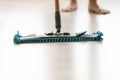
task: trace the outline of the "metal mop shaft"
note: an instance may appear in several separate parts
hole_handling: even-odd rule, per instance
[[[59,0],[55,0],[55,21],[56,29],[57,29],[56,33],[60,33],[61,29],[60,31],[61,27],[61,18],[59,6]]]

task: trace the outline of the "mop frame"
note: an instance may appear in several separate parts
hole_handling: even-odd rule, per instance
[[[56,34],[58,35],[54,34],[56,35],[49,35],[51,34],[40,37],[25,37],[20,35],[19,32],[14,36],[14,43],[17,44],[21,44],[24,43],[22,44],[26,43],[24,44],[29,43],[49,43],[64,42],[74,42],[89,41],[102,41],[103,39],[104,38],[100,37],[104,35],[100,32],[99,31],[94,33],[90,35],[89,34],[85,34],[86,32],[87,31],[83,32],[73,35],[74,36],[68,35],[62,35]]]

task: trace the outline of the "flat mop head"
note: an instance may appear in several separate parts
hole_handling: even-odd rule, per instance
[[[18,31],[17,33],[14,37],[14,42],[15,44],[30,43],[49,43],[64,42],[74,42],[89,41],[100,41],[104,39],[102,37],[103,35],[104,34],[99,31],[94,33],[90,35],[86,34],[87,31],[83,31],[85,32],[77,33],[75,35],[71,35],[68,33],[48,33],[46,34],[45,32],[45,35],[41,37],[25,37],[20,35]]]

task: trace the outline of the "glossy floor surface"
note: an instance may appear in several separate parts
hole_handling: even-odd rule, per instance
[[[54,16],[54,0],[25,0],[27,1],[21,0],[23,1],[17,0],[0,0],[0,80],[120,80],[120,35],[119,37],[120,31],[120,9],[119,11],[120,4],[119,6],[120,2],[119,0],[99,0],[99,2],[98,2],[102,8],[109,9],[111,12],[111,14],[105,15],[99,15],[93,14],[88,12],[88,0],[80,0],[78,1],[79,7],[78,5],[78,10],[73,12],[67,13],[61,13],[62,19],[62,32],[69,32],[73,34],[77,32],[86,31],[88,31],[88,33],[92,33],[96,31],[102,31],[104,35],[103,38],[105,39],[101,42],[82,42],[64,43],[34,44],[27,44],[15,45],[13,42],[13,37],[16,33],[18,29],[19,30],[21,35],[26,35],[30,34],[35,33],[38,35],[43,34],[46,32],[56,31],[55,27]],[[61,6],[62,7],[68,2],[64,0],[60,0]]]

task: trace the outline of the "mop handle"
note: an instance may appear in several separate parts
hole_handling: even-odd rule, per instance
[[[60,11],[59,6],[59,0],[55,0],[55,11],[58,12]]]
[[[55,0],[55,21],[56,29],[57,29],[56,33],[60,33],[61,29],[60,31],[61,27],[61,19],[59,6],[59,0]]]

